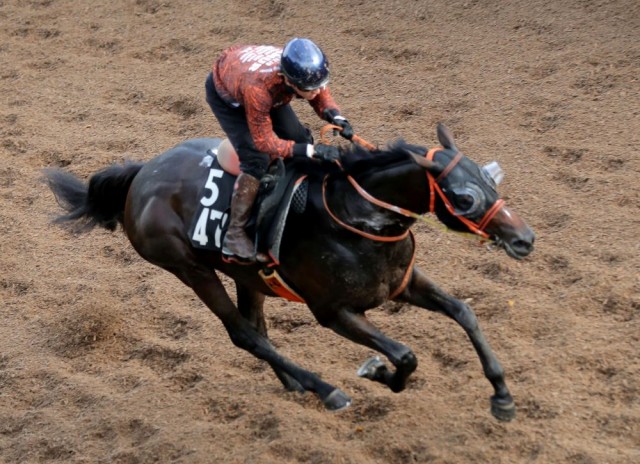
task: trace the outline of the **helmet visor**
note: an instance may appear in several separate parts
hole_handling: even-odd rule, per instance
[[[307,85],[295,83],[293,84],[300,90],[306,92],[315,90],[319,89],[323,89],[327,85],[329,81],[329,77],[328,76],[319,83],[315,84],[307,84]]]

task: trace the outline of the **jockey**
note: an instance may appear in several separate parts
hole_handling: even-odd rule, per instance
[[[261,252],[256,257],[253,242],[247,235],[244,228],[249,219],[261,178],[266,172],[270,160],[295,156],[304,156],[325,161],[335,161],[340,157],[337,147],[321,144],[314,144],[311,131],[302,125],[289,103],[295,98],[306,99],[319,117],[342,128],[341,135],[350,140],[354,131],[348,121],[342,116],[327,87],[329,79],[329,64],[325,55],[315,43],[306,38],[294,38],[287,43],[283,49],[266,45],[236,45],[224,51],[214,64],[205,84],[207,101],[222,128],[238,155],[241,171],[237,179],[232,198],[229,226],[222,245],[222,253],[228,259],[240,262],[269,261]]]

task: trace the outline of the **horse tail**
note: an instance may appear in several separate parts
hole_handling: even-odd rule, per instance
[[[97,226],[113,231],[119,223],[123,223],[125,205],[127,196],[131,183],[144,164],[140,163],[129,163],[122,165],[113,165],[94,174],[87,185],[71,173],[57,169],[51,169],[45,170],[46,181],[54,194],[58,203],[67,213],[54,219],[53,223],[68,223],[72,224],[71,228],[76,232],[86,232]]]

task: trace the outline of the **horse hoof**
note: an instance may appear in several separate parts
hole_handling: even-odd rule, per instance
[[[338,411],[347,408],[351,403],[351,398],[349,397],[343,392],[340,389],[336,388],[323,400],[323,402],[326,408],[331,411]]]
[[[501,401],[494,396],[491,399],[491,412],[494,417],[500,421],[508,422],[514,419],[516,414],[516,408],[514,402],[510,399],[505,404],[504,400]]]
[[[375,356],[365,361],[361,367],[357,371],[357,376],[374,380],[379,368],[385,367],[379,356]]]

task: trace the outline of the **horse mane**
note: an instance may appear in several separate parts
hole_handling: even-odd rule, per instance
[[[379,170],[383,167],[388,167],[413,162],[411,155],[416,154],[424,154],[428,150],[424,147],[407,143],[404,139],[400,138],[388,143],[385,149],[379,149],[369,150],[357,144],[353,144],[349,147],[342,150],[342,165],[345,172],[350,175],[355,176],[362,175],[371,170]]]
[[[340,146],[341,158],[341,167],[335,164],[321,163],[305,158],[287,158],[287,166],[294,169],[298,172],[305,174],[311,179],[323,179],[327,174],[348,175],[355,177],[362,176],[374,171],[378,171],[382,169],[414,162],[410,155],[415,154],[424,155],[428,150],[424,147],[407,143],[404,139],[400,138],[388,143],[385,148],[378,148],[371,150],[355,143],[348,146]]]

